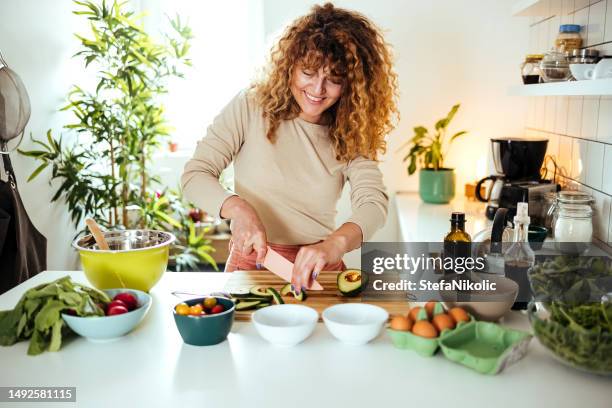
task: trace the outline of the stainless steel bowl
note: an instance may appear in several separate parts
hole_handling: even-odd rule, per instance
[[[116,231],[102,232],[108,244],[111,251],[132,251],[162,247],[172,244],[176,239],[174,235],[168,232],[153,230],[118,230]],[[73,242],[72,246],[80,251],[99,251],[108,252],[100,249],[91,234],[77,239]]]

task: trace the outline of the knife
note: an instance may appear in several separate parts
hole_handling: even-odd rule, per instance
[[[268,246],[266,255],[263,262],[263,266],[273,273],[281,278],[285,281],[290,283],[292,278],[292,272],[294,264],[288,260]],[[308,290],[323,290],[324,288],[315,280],[312,285]]]

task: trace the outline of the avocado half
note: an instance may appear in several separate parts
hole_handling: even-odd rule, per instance
[[[342,295],[350,297],[359,295],[363,290],[367,284],[367,274],[362,273],[362,271],[355,269],[347,269],[347,270],[340,272],[337,277],[337,285],[339,290]]]

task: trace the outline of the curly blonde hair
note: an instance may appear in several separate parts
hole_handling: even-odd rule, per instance
[[[278,127],[282,120],[289,120],[298,116],[301,110],[290,89],[293,70],[297,64],[302,64],[305,68],[317,70],[322,66],[330,69],[331,75],[343,78],[344,84],[341,98],[325,112],[330,120],[329,136],[332,140],[337,160],[348,161],[360,155],[377,161],[378,154],[386,151],[385,137],[394,127],[394,118],[400,118],[396,107],[397,91],[397,76],[393,69],[391,52],[379,29],[362,14],[335,7],[330,3],[321,6],[314,6],[309,14],[297,19],[290,25],[272,50],[267,70],[262,80],[252,86],[256,99],[260,104],[268,121],[267,138],[274,144]]]

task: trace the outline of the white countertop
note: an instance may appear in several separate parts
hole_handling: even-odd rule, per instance
[[[534,339],[525,358],[497,376],[482,375],[448,360],[439,354],[431,358],[424,358],[411,351],[395,349],[384,333],[366,346],[345,346],[334,339],[322,324],[318,324],[314,334],[302,344],[292,348],[277,348],[260,339],[250,323],[235,323],[227,341],[215,346],[195,347],[183,343],[173,321],[172,307],[180,301],[170,294],[171,290],[205,293],[222,289],[229,275],[221,273],[167,273],[152,291],[153,305],[145,320],[131,334],[111,343],[92,343],[82,338],[74,338],[65,342],[60,351],[32,357],[27,355],[27,342],[0,348],[0,386],[77,386],[77,406],[94,407],[124,406],[147,407],[180,407],[195,404],[199,407],[306,407],[323,406],[346,407],[458,407],[462,406],[479,407],[609,407],[612,400],[612,380],[583,373],[560,364]],[[53,272],[42,273],[0,296],[0,310],[12,308],[27,288],[70,274],[76,281],[87,282],[82,272]],[[503,324],[528,331],[527,317],[512,311]],[[65,406],[74,407],[75,403],[53,403],[53,407]],[[40,402],[31,406],[46,406]],[[14,407],[25,407],[20,402]]]
[[[399,240],[405,242],[442,242],[445,236],[450,230],[450,218],[452,212],[464,212],[466,216],[466,231],[473,238],[476,233],[493,224],[485,216],[485,203],[467,200],[464,196],[456,196],[449,204],[432,204],[424,203],[416,192],[398,192],[395,196],[399,225]]]

